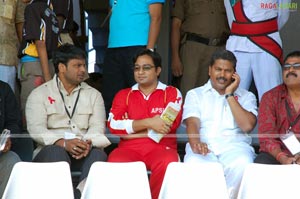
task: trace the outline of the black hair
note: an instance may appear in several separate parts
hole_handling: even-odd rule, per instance
[[[53,52],[53,56],[52,58],[53,60],[53,64],[55,69],[55,73],[58,73],[59,71],[58,67],[59,63],[61,63],[67,66],[68,62],[72,59],[82,59],[86,60],[86,54],[82,49],[75,46],[67,43],[68,44],[64,44],[59,47]]]
[[[150,57],[151,57],[152,61],[153,61],[154,65],[157,69],[157,67],[162,67],[161,60],[161,56],[159,55],[160,54],[149,49],[143,49],[139,51],[138,52],[134,57],[133,60],[133,64],[135,64],[135,63],[138,58],[138,57],[146,55]]]
[[[100,92],[102,92],[102,85],[103,79],[103,75],[97,72],[92,72],[94,73],[89,73],[89,78],[85,80],[86,83],[92,87],[96,89]]]
[[[72,32],[77,32],[79,30],[79,26],[73,19],[72,28]]]
[[[210,66],[213,66],[216,60],[221,59],[226,60],[232,63],[235,71],[236,67],[237,60],[235,56],[231,51],[225,50],[216,50],[212,55],[210,62]]]
[[[291,57],[299,57],[300,59],[300,51],[295,51],[291,52],[285,57],[284,61],[285,63],[287,59]]]

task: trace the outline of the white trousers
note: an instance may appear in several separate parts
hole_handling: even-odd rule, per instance
[[[224,170],[225,178],[229,195],[231,199],[237,198],[239,188],[245,168],[248,164],[252,163],[255,157],[255,153],[253,147],[246,143],[234,143],[229,145],[228,148],[224,149],[222,153],[216,155],[212,152],[211,152],[205,156],[198,154],[193,153],[190,147],[189,143],[187,143],[186,148],[186,154],[184,157],[184,163],[198,163],[217,162],[222,164]],[[206,179],[209,180],[211,179]]]
[[[17,67],[13,66],[0,65],[0,80],[9,84],[13,91],[15,91],[16,79],[16,68]]]
[[[253,77],[258,93],[259,101],[260,101],[263,94],[267,91],[273,88],[282,83],[282,69],[280,63],[273,56],[266,52],[254,53],[236,51],[232,53],[234,53],[237,59],[237,64],[236,69],[241,79],[240,83],[240,87],[249,90],[250,85]]]

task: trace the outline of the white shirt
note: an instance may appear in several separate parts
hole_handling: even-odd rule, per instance
[[[289,9],[282,5],[286,5],[292,1],[290,0],[242,0],[243,8],[244,12],[248,19],[254,22],[267,20],[273,18],[277,16],[278,18],[278,29],[280,30],[284,25],[287,21],[289,17]],[[227,41],[226,48],[231,51],[252,52],[264,52],[264,50],[260,48],[249,40],[247,37],[231,35]],[[224,0],[227,16],[230,28],[231,28],[233,20],[235,20],[231,4],[230,5],[230,0]],[[273,33],[268,35],[273,38],[281,47],[282,43],[279,32]],[[277,4],[277,8],[277,9],[273,7]],[[278,8],[278,7],[283,6],[283,8]]]
[[[184,120],[190,117],[194,117],[199,118],[200,122],[200,127],[199,132],[201,141],[207,143],[210,150],[217,154],[221,153],[223,148],[227,148],[232,143],[247,142],[245,143],[251,144],[251,137],[242,131],[238,126],[235,121],[230,108],[227,101],[224,96],[219,94],[212,86],[210,80],[205,84],[206,85],[190,90],[187,94],[183,109],[183,117],[182,119],[184,124]],[[234,93],[235,97],[243,108],[257,116],[257,107],[255,95],[250,92],[244,89],[239,88]]]

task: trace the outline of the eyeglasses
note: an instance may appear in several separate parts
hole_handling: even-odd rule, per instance
[[[137,72],[141,70],[142,68],[143,73],[145,71],[149,71],[153,68],[156,66],[154,66],[149,64],[145,64],[141,66],[141,65],[136,64],[133,68],[134,72]]]
[[[284,64],[283,67],[284,70],[288,70],[292,67],[295,69],[300,69],[300,63],[296,63],[294,64]]]

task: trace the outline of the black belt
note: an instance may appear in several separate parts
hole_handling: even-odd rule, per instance
[[[186,40],[191,41],[199,42],[200,43],[210,46],[218,46],[225,45],[227,38],[226,39],[224,38],[205,38],[198,35],[194,33],[185,33],[187,34],[186,36]]]

